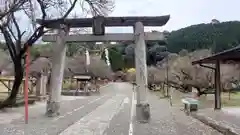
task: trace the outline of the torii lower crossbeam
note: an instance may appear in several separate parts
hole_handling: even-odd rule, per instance
[[[97,36],[90,34],[86,34],[72,35],[68,35],[65,37],[65,41],[68,42],[103,42],[110,41],[114,42],[121,41],[134,41],[135,39],[135,35],[131,33],[109,33],[101,36]],[[147,41],[161,41],[165,40],[163,33],[159,32],[152,33],[150,32],[145,32],[144,35],[144,40]],[[44,35],[42,39],[43,41],[48,42],[56,42],[57,40],[58,35],[56,34],[50,34],[48,35]]]

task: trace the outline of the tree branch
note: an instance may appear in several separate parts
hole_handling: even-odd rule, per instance
[[[36,41],[46,32],[48,31],[44,31],[45,25],[47,24],[42,23],[41,26],[38,27],[31,36],[26,42],[25,44],[24,42],[24,46],[21,50],[20,56],[21,55],[23,55],[26,51],[28,46],[30,46]],[[37,1],[39,4],[41,9],[42,15],[42,20],[46,20],[45,19],[47,15],[46,12],[45,8],[46,10],[46,7],[43,2],[44,1],[38,0]],[[61,19],[65,19],[70,13],[72,11],[76,4],[77,0],[74,0],[73,4],[71,6],[68,10],[61,18]]]
[[[20,8],[23,4],[27,2],[29,0],[15,0],[11,2],[13,3],[6,12],[4,12],[0,13],[0,20],[1,20],[6,16],[11,13],[16,12],[18,10],[20,10]]]
[[[171,73],[180,81],[181,81],[181,77],[178,75],[174,73]]]
[[[11,27],[9,25],[7,26],[8,30],[16,42],[17,38],[14,33]]]
[[[28,47],[29,46],[30,46],[40,38],[44,33],[44,25],[42,25],[38,27],[31,36],[24,44],[23,47],[20,52],[20,55],[23,56],[23,55],[26,51]],[[43,2],[42,0],[37,0],[38,4],[39,3],[42,14],[42,20],[46,20],[45,19],[47,15],[46,12],[45,8],[46,10],[46,7]]]
[[[67,17],[71,12],[75,6],[77,2],[77,0],[74,0],[71,5],[67,12],[60,18],[64,19],[67,18]]]
[[[3,34],[4,38],[5,38],[6,44],[8,48],[10,55],[14,63],[16,56],[16,54],[15,45],[12,40],[11,35],[7,30],[6,27],[2,26],[0,26],[0,29]]]
[[[187,77],[187,78],[192,80],[192,77],[183,70],[181,70],[181,73]]]
[[[15,45],[16,43],[16,50],[15,48],[16,52],[17,56],[20,52],[21,48],[21,44],[22,34],[19,26],[16,20],[14,13],[12,13],[12,21],[16,29],[17,33],[17,39]]]

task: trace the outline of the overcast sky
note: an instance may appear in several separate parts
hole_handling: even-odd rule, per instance
[[[204,23],[209,23],[213,19],[218,19],[219,21],[223,21],[240,20],[240,11],[238,8],[240,5],[240,0],[115,0],[115,8],[109,16],[154,16],[169,15],[171,16],[169,22],[163,27],[156,29],[161,31],[166,30],[170,31],[174,30],[195,24]],[[111,29],[107,29],[107,32],[130,32],[133,30],[130,28],[115,28]],[[76,7],[73,12],[77,12],[77,14],[82,14],[78,7]],[[29,24],[23,17],[21,20],[23,25]],[[150,29],[146,29],[147,32]]]
[[[115,0],[115,8],[109,16],[153,16],[170,15],[170,19],[168,23],[164,26],[159,28],[146,28],[145,31],[153,30],[157,30],[161,31],[166,30],[170,31],[175,30],[189,26],[194,24],[205,23],[209,23],[213,19],[217,19],[222,22],[225,21],[231,21],[236,20],[240,21],[240,12],[238,9],[240,2],[239,0]],[[20,13],[18,17],[20,17],[21,28],[26,30],[30,28],[30,24],[29,20]],[[121,33],[126,32],[132,32],[132,28],[110,28],[112,29],[107,28],[107,32]],[[76,12],[82,16],[82,13],[77,6],[73,12]],[[56,13],[51,13],[54,14],[56,17]],[[0,39],[2,39],[1,35]]]
[[[219,21],[223,21],[240,20],[240,10],[239,8],[240,4],[240,0],[116,0],[116,6],[114,12],[109,16],[131,16],[135,15],[144,16],[142,15],[151,16],[156,16],[165,15],[169,14],[171,17],[168,23],[163,27],[158,30],[168,30],[170,31],[185,27],[190,25],[202,23],[209,23],[213,19],[218,19]],[[111,31],[118,31],[122,32],[131,31],[131,29],[111,29]]]

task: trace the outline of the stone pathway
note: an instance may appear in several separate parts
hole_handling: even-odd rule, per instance
[[[194,118],[198,119],[206,124],[207,124],[220,131],[230,135],[240,135],[240,116],[239,114],[237,115],[231,111],[233,111],[233,109],[230,109],[230,110],[222,108],[224,109],[216,111],[215,111],[212,109],[204,109],[200,110],[196,113],[191,116],[196,117]],[[234,109],[235,110],[240,110],[238,109]]]
[[[72,125],[59,134],[60,135],[102,135],[104,131],[109,125],[110,122],[115,114],[117,114],[121,109],[121,107],[120,107],[123,103],[123,99],[126,97],[119,95],[117,95],[108,100],[103,104],[95,109],[94,111],[83,117]]]

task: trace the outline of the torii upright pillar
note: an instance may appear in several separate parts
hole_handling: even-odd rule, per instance
[[[146,54],[146,48],[144,32],[144,24],[143,26],[142,22],[136,22],[134,29],[135,41],[135,58],[136,76],[136,82],[137,86],[136,93],[137,96],[136,113],[137,120],[140,122],[148,122],[148,121],[150,117],[150,109],[149,105],[147,101],[147,88],[148,84],[147,77],[147,73]]]
[[[50,81],[50,92],[49,97],[47,102],[47,106],[46,115],[51,117],[56,116],[60,114],[59,109],[60,111],[61,92],[62,88],[62,84],[64,71],[65,63],[66,51],[67,47],[65,44],[65,38],[68,33],[69,30],[67,26],[65,25],[60,25],[60,27],[58,30],[57,38],[56,39],[56,43],[53,47],[53,52],[52,69]]]

